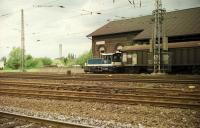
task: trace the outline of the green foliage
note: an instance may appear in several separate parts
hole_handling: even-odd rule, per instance
[[[88,59],[92,58],[92,50],[89,51],[84,53],[77,58],[75,56],[73,53],[69,53],[66,58],[62,58],[63,65],[64,64],[66,65],[64,66],[71,67],[74,65],[79,65],[83,66],[87,61]]]
[[[66,64],[68,60],[67,56],[66,58],[63,58],[64,65],[65,64]]]
[[[77,58],[76,58],[74,54],[70,53],[69,53],[67,57],[63,58],[61,58],[61,63],[66,65],[67,67],[71,67],[73,65],[79,65],[83,66],[87,61],[88,59],[92,58],[92,50],[89,51],[81,55]],[[52,65],[53,61],[51,59],[47,57],[35,58],[30,55],[26,55],[25,58],[25,63],[26,69],[36,68],[45,67],[43,66],[48,66]],[[20,48],[13,48],[9,55],[9,56],[6,63],[6,69],[18,69],[20,68],[20,64],[21,50]]]
[[[43,63],[42,59],[38,58],[35,58],[34,61],[36,63],[35,68],[40,68],[44,66]]]
[[[66,65],[68,61],[69,60],[73,60],[71,59],[66,58],[68,57],[63,57],[59,59],[61,64],[64,65]]]
[[[9,55],[9,56],[8,60],[6,64],[6,68],[15,69],[19,69],[20,67],[20,61],[21,49],[19,48],[13,48]]]
[[[87,52],[78,57],[76,61],[76,64],[83,66],[87,61],[87,60],[92,58],[92,50],[91,50]]]
[[[44,66],[48,66],[52,64],[52,60],[51,59],[46,57],[41,57],[43,58],[40,58]]]
[[[76,58],[74,54],[72,53],[68,53],[67,59],[70,60],[71,59],[72,60]]]
[[[74,59],[69,59],[66,64],[67,67],[72,67],[72,65],[76,65],[76,60]]]
[[[25,66],[27,69],[36,68],[47,66],[51,65],[52,64],[52,60],[51,59],[46,57],[38,58],[34,58],[30,55],[26,55],[25,58]],[[20,68],[20,64],[21,50],[20,48],[13,48],[9,55],[8,60],[6,63],[6,69],[18,69]]]
[[[26,68],[34,68],[36,65],[37,64],[35,60],[31,55],[27,55],[26,57],[25,55],[25,64]]]

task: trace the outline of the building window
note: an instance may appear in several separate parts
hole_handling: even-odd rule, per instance
[[[123,47],[122,45],[117,45],[116,47],[116,51],[121,51]]]
[[[101,57],[101,54],[106,52],[106,50],[104,46],[100,46],[98,49],[99,53],[99,57]]]
[[[104,53],[105,52],[105,48],[106,47],[103,46],[99,47],[99,51],[100,53]]]

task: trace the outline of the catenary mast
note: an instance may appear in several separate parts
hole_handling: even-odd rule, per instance
[[[165,22],[164,17],[166,13],[166,10],[162,8],[162,0],[154,0],[155,2],[155,10],[153,10],[153,22],[152,36],[150,40],[150,54],[149,63],[151,68],[153,65],[153,71],[154,73],[158,73],[165,72],[167,68],[168,71],[169,69],[169,61],[168,44],[168,39],[166,36]],[[135,1],[133,0],[128,0],[129,3],[135,6]],[[140,8],[141,6],[141,0],[140,1]],[[116,0],[113,0],[113,4],[115,1]]]
[[[25,70],[25,43],[24,28],[24,12],[22,8],[21,10],[21,71],[24,72]]]
[[[153,28],[153,32],[152,39],[150,41],[151,46],[150,51],[152,56],[153,70],[154,73],[160,73],[165,69],[161,69],[161,68],[163,64],[163,52],[164,52],[168,51],[167,42],[168,42],[165,34],[164,23],[164,16],[166,12],[162,7],[162,1],[160,0],[155,0],[155,10],[153,12],[154,17],[153,20],[154,21]]]

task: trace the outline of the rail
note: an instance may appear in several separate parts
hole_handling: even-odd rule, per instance
[[[57,128],[64,128],[68,127],[72,128],[70,127],[77,128],[96,128],[94,127],[81,124],[71,123],[62,121],[54,120],[47,119],[43,118],[35,117],[25,115],[21,115],[19,114],[6,112],[0,111],[0,115],[4,117],[10,117],[19,119],[28,121],[36,123],[40,123],[56,127]]]
[[[170,83],[189,84],[200,84],[200,76],[192,76],[194,77],[188,76],[172,76],[168,75],[164,76],[152,76],[130,75],[76,75],[72,76],[64,74],[57,74],[31,73],[0,73],[0,77],[3,78],[14,78],[33,79],[38,79],[57,80],[70,80],[89,81],[107,81],[126,82],[131,82],[150,83]]]
[[[102,102],[120,104],[147,104],[155,106],[179,107],[186,108],[200,108],[200,97],[198,94],[193,96],[189,95],[183,93],[181,97],[181,94],[177,93],[176,95],[171,95],[171,96],[164,94],[160,96],[155,95],[150,93],[148,95],[144,95],[139,93],[135,94],[115,94],[97,93],[79,92],[63,91],[41,90],[33,89],[35,90],[29,89],[24,90],[22,89],[0,89],[0,94],[2,95],[17,96],[23,97],[42,98],[50,99],[63,100],[77,100]]]

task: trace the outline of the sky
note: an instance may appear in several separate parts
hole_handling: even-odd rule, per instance
[[[8,56],[13,47],[20,47],[21,43],[21,9],[25,10],[24,11],[25,33],[25,48],[26,54],[30,54],[35,57],[42,57],[59,58],[59,44],[62,44],[62,55],[66,57],[68,53],[73,53],[78,56],[91,49],[92,40],[86,37],[86,36],[97,29],[111,21],[116,20],[120,20],[124,18],[130,18],[148,15],[152,14],[152,10],[154,9],[154,0],[141,0],[141,8],[140,5],[140,0],[135,0],[135,6],[131,5],[128,0],[114,0],[115,2],[113,4],[113,0],[0,0],[0,57]],[[168,12],[178,10],[196,7],[200,7],[200,0],[162,0],[163,6]]]

